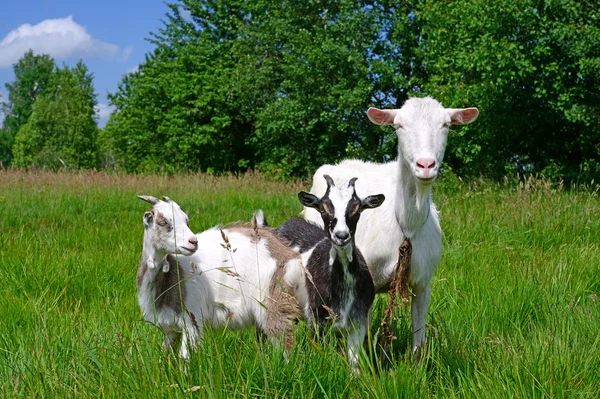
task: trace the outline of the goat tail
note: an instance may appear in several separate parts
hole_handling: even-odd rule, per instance
[[[269,227],[269,225],[266,219],[266,217],[263,210],[259,209],[254,212],[253,217],[253,219],[252,223],[254,227],[255,226],[259,228],[264,227]]]

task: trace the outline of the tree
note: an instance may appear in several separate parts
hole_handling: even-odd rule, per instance
[[[339,1],[259,0],[181,0],[171,5],[163,26],[151,39],[155,47],[137,73],[127,75],[110,99],[117,109],[107,126],[105,140],[118,165],[130,171],[174,170],[179,169],[234,171],[257,168],[278,176],[307,176],[320,165],[351,156],[378,161],[396,156],[394,133],[370,124],[364,114],[369,106],[398,108],[410,96],[434,95],[448,107],[477,106],[482,113],[478,121],[451,135],[445,165],[460,173],[500,177],[508,172],[539,173],[555,178],[582,179],[600,178],[600,46],[600,14],[594,2],[566,0],[523,0],[426,2],[414,0],[404,2],[343,0]],[[182,17],[181,8],[191,16]]]
[[[391,6],[392,2],[342,1],[338,2],[320,1],[311,2],[262,0],[257,2],[194,0],[185,0],[171,6],[163,28],[151,39],[156,46],[137,73],[126,76],[110,99],[117,109],[106,129],[107,137],[122,166],[129,170],[151,170],[163,165],[205,170],[243,170],[249,167],[259,167],[273,174],[284,175],[306,175],[321,163],[333,161],[348,154],[382,160],[393,146],[381,144],[393,142],[393,133],[372,126],[363,115],[369,106],[389,102],[391,86],[401,102],[410,92],[411,77],[402,75],[408,68],[404,63],[391,64],[396,58],[384,58],[383,54],[389,49],[388,36],[400,37],[405,28],[393,22],[400,10]],[[191,14],[191,20],[183,18],[180,13],[181,6]]]
[[[57,69],[52,75],[49,83],[47,92],[39,97],[33,105],[33,111],[27,122],[21,127],[16,136],[13,149],[15,166],[23,166],[47,167],[54,169],[63,167],[72,168],[94,168],[98,163],[97,138],[98,130],[95,119],[95,113],[94,108],[97,102],[93,86],[93,76],[81,61],[73,68],[66,67]]]
[[[481,109],[481,119],[450,139],[447,162],[462,174],[471,172],[497,176],[514,170],[570,179],[582,178],[586,180],[600,176],[600,46],[600,13],[596,3],[587,1],[562,1],[502,0],[493,2],[476,1],[428,2],[420,17],[423,21],[421,56],[429,77],[424,89],[438,97],[450,106],[476,105]]]
[[[14,66],[15,81],[4,85],[8,91],[8,101],[1,103],[4,115],[3,128],[0,132],[0,161],[5,165],[9,165],[12,161],[12,148],[15,136],[19,130],[28,120],[33,110],[33,105],[38,98],[46,92],[50,78],[54,70],[55,66],[54,60],[47,55],[34,55],[30,49]]]

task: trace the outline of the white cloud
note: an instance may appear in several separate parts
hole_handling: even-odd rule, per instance
[[[86,28],[73,21],[72,15],[62,19],[47,19],[35,25],[24,24],[8,33],[0,43],[0,68],[6,68],[17,62],[29,48],[36,53],[49,54],[53,57],[62,60],[86,57],[98,57],[107,59],[123,61],[127,59],[131,53],[131,48],[122,49],[118,46],[95,39],[87,32]]]
[[[138,72],[139,70],[139,65],[137,65],[133,67],[129,69],[128,69],[127,73],[129,74]]]
[[[115,110],[115,107],[113,106],[102,103],[98,103],[95,108],[96,114],[98,118],[98,126],[102,128],[105,126],[109,118],[111,113]]]

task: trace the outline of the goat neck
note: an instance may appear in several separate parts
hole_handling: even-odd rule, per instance
[[[337,260],[340,264],[346,268],[350,264],[352,263],[354,257],[353,255],[355,246],[354,241],[354,235],[351,241],[343,247],[337,246],[332,243],[331,245],[329,263],[331,267]]]
[[[144,235],[143,248],[141,262],[146,265],[148,271],[152,275],[154,275],[161,271],[167,272],[168,270],[163,270],[163,266],[166,261],[167,253],[156,248],[156,245],[148,235]]]
[[[421,229],[426,222],[430,213],[431,201],[431,184],[424,184],[417,179],[413,174],[411,170],[405,163],[399,148],[398,163],[398,178],[395,211],[398,222],[406,238],[411,239],[419,229]]]

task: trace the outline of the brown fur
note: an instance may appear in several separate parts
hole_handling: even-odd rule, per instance
[[[380,342],[386,349],[396,338],[388,327],[393,319],[393,314],[396,303],[396,297],[399,296],[404,306],[408,306],[410,302],[409,300],[411,293],[408,280],[410,269],[410,263],[412,255],[412,245],[409,239],[405,238],[399,247],[399,256],[394,277],[389,286],[389,293],[390,297],[388,306],[385,312],[381,323],[382,333],[380,338]]]
[[[139,290],[144,277],[147,271],[147,265],[145,261],[141,260],[138,269],[136,278],[136,282],[138,290]]]
[[[178,314],[183,314],[183,304],[186,294],[185,284],[183,284],[184,274],[183,269],[176,260],[174,255],[168,255],[166,259],[169,264],[169,271],[165,273],[161,271],[158,272],[155,282],[156,292],[155,305],[157,310],[165,307],[172,308]],[[141,285],[144,277],[148,270],[147,263],[142,261],[139,266],[137,274],[137,284],[138,290]],[[156,267],[162,269],[162,265],[156,265]],[[178,285],[178,278],[181,283]]]
[[[266,334],[276,339],[280,339],[283,334],[285,349],[290,350],[294,344],[292,329],[294,321],[300,318],[302,313],[300,306],[295,296],[294,287],[286,283],[284,279],[286,263],[295,258],[299,258],[299,255],[283,244],[273,233],[273,229],[260,229],[267,234],[262,236],[267,240],[269,249],[277,261],[277,268],[269,287],[269,293],[265,305],[268,309],[267,320],[264,328]]]
[[[272,255],[276,260],[276,270],[270,283],[269,288],[269,292],[264,304],[267,311],[266,323],[263,328],[263,333],[274,340],[280,340],[283,335],[285,349],[290,350],[294,344],[292,329],[295,320],[301,317],[302,313],[300,306],[295,296],[294,287],[286,283],[284,279],[285,271],[285,267],[288,262],[296,258],[300,258],[299,254],[288,247],[276,236],[272,228],[237,224],[226,228],[228,232],[237,232],[248,236],[252,238],[252,242],[257,243],[262,239],[267,240],[267,247]]]

